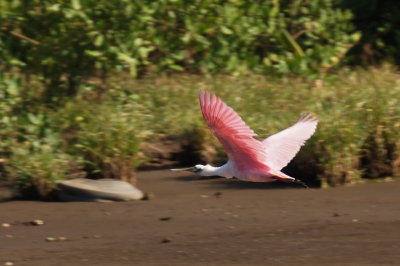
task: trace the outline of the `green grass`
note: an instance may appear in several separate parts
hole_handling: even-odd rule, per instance
[[[134,169],[139,163],[154,160],[144,154],[143,143],[152,143],[166,136],[173,136],[175,140],[186,145],[193,156],[205,162],[219,163],[226,159],[222,149],[202,120],[198,102],[198,91],[205,90],[214,92],[239,113],[249,126],[255,130],[261,139],[293,124],[299,117],[301,113],[310,112],[316,115],[320,121],[317,131],[286,170],[287,173],[315,185],[337,185],[359,182],[364,178],[378,178],[400,176],[400,73],[388,66],[364,70],[352,70],[344,69],[338,73],[326,75],[317,80],[297,77],[269,77],[257,75],[229,76],[220,75],[212,77],[191,75],[176,75],[135,80],[120,74],[109,80],[102,91],[97,91],[95,85],[81,91],[77,98],[69,100],[57,108],[38,107],[21,109],[7,108],[15,112],[4,112],[0,120],[6,125],[0,132],[2,157],[6,157],[7,174],[19,184],[48,184],[41,190],[46,191],[60,179],[69,178],[65,164],[59,162],[61,157],[92,177],[111,177],[135,181]],[[52,148],[46,151],[37,148],[44,142]],[[35,182],[39,178],[47,182]],[[20,150],[11,149],[12,144]],[[28,160],[31,153],[33,161]],[[54,166],[57,170],[52,174]]]
[[[138,113],[141,117],[142,126],[147,130],[149,141],[159,134],[179,135],[196,142],[187,132],[201,133],[202,137],[198,137],[203,143],[198,143],[193,147],[204,147],[204,142],[213,145],[218,145],[209,132],[204,132],[205,126],[200,113],[197,96],[199,90],[208,90],[214,92],[239,113],[246,122],[263,138],[287,127],[296,121],[301,113],[310,112],[316,115],[320,121],[317,132],[308,142],[292,165],[301,177],[311,180],[318,180],[334,185],[360,181],[360,177],[373,178],[399,175],[399,125],[400,106],[398,101],[400,94],[399,74],[388,65],[378,69],[372,68],[368,70],[351,70],[345,69],[336,74],[327,75],[317,80],[310,80],[303,78],[277,78],[254,75],[235,77],[230,76],[204,77],[183,75],[121,83],[117,78],[110,81],[110,87],[117,88],[118,92],[125,91],[143,111]]]
[[[53,146],[43,143],[42,143],[40,147],[33,148],[29,143],[25,143],[12,147],[12,153],[5,168],[8,174],[8,178],[13,182],[14,188],[20,192],[20,196],[31,198],[43,198],[47,199],[51,198],[51,193],[58,182],[68,178],[72,175],[71,168],[73,159],[71,155],[64,153],[59,150],[54,150]]]

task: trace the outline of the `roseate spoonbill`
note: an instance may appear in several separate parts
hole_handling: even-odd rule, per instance
[[[194,167],[179,169],[170,169],[176,171],[180,171],[184,170],[196,173],[202,176],[220,176],[228,178],[235,177],[242,180],[257,182],[272,182],[278,180],[289,182],[295,182],[307,187],[303,182],[285,174],[280,170],[284,167],[293,159],[307,139],[311,137],[315,131],[317,126],[318,120],[310,114],[304,115],[293,125],[261,141],[254,138],[256,135],[254,131],[248,127],[238,114],[212,93],[201,91],[199,97],[202,114],[205,121],[212,132],[221,143],[228,155],[229,161],[220,167],[216,167],[209,165],[195,165]]]

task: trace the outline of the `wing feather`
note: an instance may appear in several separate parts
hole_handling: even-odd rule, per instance
[[[313,115],[307,114],[308,115],[301,116],[299,120],[294,124],[290,127],[275,134],[270,136],[262,141],[265,147],[266,153],[266,159],[265,163],[273,169],[276,170],[280,170],[288,164],[294,157],[298,152],[308,138],[309,138],[313,135],[317,127],[318,121]]]
[[[239,168],[255,162],[258,163],[263,163],[266,159],[266,153],[263,145],[260,141],[253,138],[256,134],[253,130],[249,128],[236,112],[228,106],[220,99],[213,94],[201,91],[199,97],[201,110],[205,121],[212,132],[221,143],[228,155],[230,160],[233,160]]]

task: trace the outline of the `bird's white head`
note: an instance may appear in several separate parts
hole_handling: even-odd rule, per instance
[[[197,164],[196,166],[195,164],[195,166],[188,169],[187,171],[195,173],[201,175],[201,174],[203,170],[206,166],[206,165]]]
[[[193,167],[177,169],[170,169],[173,171],[187,171],[195,173],[199,175],[206,176],[212,176],[216,175],[216,172],[215,172],[217,168],[212,166],[208,164],[204,165],[198,164]]]

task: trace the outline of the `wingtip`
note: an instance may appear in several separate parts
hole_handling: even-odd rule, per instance
[[[317,117],[311,113],[304,113],[302,114],[301,115],[299,121],[306,122],[316,122],[318,123],[319,121]]]
[[[204,91],[203,90],[199,90],[199,91],[198,95],[200,99],[204,96]]]
[[[204,103],[205,99],[205,95],[206,91],[200,90],[199,93],[199,100],[201,107]]]
[[[206,90],[199,90],[199,95],[204,95],[202,96],[208,95],[212,95],[214,94]]]
[[[212,103],[216,101],[218,98],[215,94],[208,91],[206,91],[200,90],[199,93],[200,104],[203,106],[203,105],[207,105]]]

